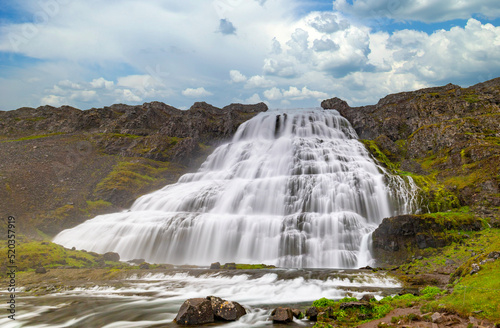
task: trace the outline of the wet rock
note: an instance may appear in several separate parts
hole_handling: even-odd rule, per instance
[[[135,259],[127,261],[128,262],[134,264],[139,265],[145,262],[145,259]]]
[[[212,296],[208,296],[207,298],[211,303],[212,309],[216,320],[229,321],[235,321],[246,314],[246,311],[239,303],[231,301],[224,300],[218,297]]]
[[[120,261],[120,255],[118,253],[114,252],[108,252],[103,255],[103,256],[104,261],[109,261],[116,262]]]
[[[211,301],[205,298],[195,298],[187,300],[182,304],[176,317],[174,321],[178,324],[183,325],[199,325],[209,323],[211,323],[215,321],[213,310],[211,305]]]
[[[140,270],[141,269],[150,269],[150,265],[147,263],[145,262],[139,265]]]
[[[39,274],[43,274],[47,273],[47,270],[43,267],[38,267],[37,269],[36,267],[35,273]]]
[[[372,294],[365,294],[361,297],[360,301],[363,302],[370,302],[371,299],[375,299],[375,296]]]
[[[294,318],[299,319],[301,319],[303,316],[303,312],[302,314],[301,310],[297,309],[292,309],[292,313],[294,317]]]
[[[271,318],[273,321],[273,323],[289,323],[293,321],[293,313],[291,309],[289,308],[285,308],[279,307],[275,309],[274,309],[271,314]]]
[[[210,266],[210,269],[214,269],[216,270],[221,269],[221,266],[219,262],[214,262],[216,263],[212,263]]]
[[[317,318],[319,314],[318,309],[315,307],[311,307],[306,310],[306,314],[305,314],[307,318],[311,321],[317,321]]]
[[[223,268],[227,270],[236,270],[236,264],[234,263],[227,263],[225,264],[224,264]]]

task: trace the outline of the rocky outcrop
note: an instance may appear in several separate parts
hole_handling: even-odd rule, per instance
[[[496,196],[500,191],[500,77],[468,88],[462,88],[456,85],[450,84],[440,87],[428,88],[410,92],[405,92],[389,95],[383,98],[375,105],[351,107],[344,101],[338,98],[329,99],[322,102],[322,107],[326,109],[336,109],[349,120],[361,139],[372,140],[387,160],[391,161],[393,167],[419,175],[428,176],[445,185],[448,190],[456,194],[462,205],[499,207],[500,198]]]
[[[95,215],[118,211],[128,208],[136,198],[178,180],[182,174],[199,167],[203,161],[220,142],[230,139],[240,124],[268,108],[264,103],[253,105],[232,104],[221,109],[202,102],[196,103],[188,110],[181,110],[160,102],[153,102],[135,106],[118,104],[107,107],[82,110],[67,106],[55,107],[22,108],[11,111],[0,111],[0,212],[24,218],[19,226],[26,235],[37,236],[37,229],[52,236],[63,229],[70,228]],[[0,233],[6,228],[1,226]]]
[[[461,240],[456,236],[446,232],[451,230],[474,231],[478,231],[482,229],[482,224],[480,220],[470,216],[466,216],[462,218],[457,217],[449,219],[427,215],[402,215],[389,218],[385,218],[377,229],[372,233],[373,247],[373,253],[382,265],[385,261],[392,264],[403,262],[408,259],[410,255],[419,254],[418,250],[422,250],[430,247],[434,248],[441,247],[448,245],[452,242]]]
[[[186,300],[181,306],[174,322],[181,325],[200,325],[217,321],[235,321],[245,315],[246,311],[239,303],[225,300],[214,296],[209,296],[205,298],[195,298]]]

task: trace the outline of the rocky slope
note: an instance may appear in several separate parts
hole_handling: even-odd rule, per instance
[[[137,106],[119,104],[97,109],[81,110],[66,106],[58,108],[47,106],[36,108],[22,108],[12,111],[0,112],[0,212],[2,216],[11,215],[17,216],[23,232],[32,235],[38,233],[52,235],[63,229],[77,224],[97,214],[119,210],[127,207],[139,196],[176,181],[180,175],[201,163],[215,145],[230,138],[240,124],[268,108],[265,104],[248,105],[232,104],[221,109],[202,102],[194,104],[189,110],[183,111],[158,101]]]

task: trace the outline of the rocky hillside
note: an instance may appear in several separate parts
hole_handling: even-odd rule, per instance
[[[75,225],[97,214],[120,210],[127,207],[139,196],[176,181],[180,175],[201,163],[215,145],[230,138],[240,124],[268,108],[265,104],[247,105],[233,104],[220,109],[205,103],[195,103],[189,110],[183,111],[158,101],[137,106],[119,104],[97,109],[81,110],[66,106],[58,108],[47,106],[36,108],[22,108],[12,111],[0,112],[0,214],[17,216],[22,232],[32,235],[53,235],[61,230]]]

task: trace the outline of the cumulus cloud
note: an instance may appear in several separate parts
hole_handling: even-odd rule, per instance
[[[249,89],[258,88],[267,88],[272,86],[276,83],[274,81],[267,79],[263,76],[258,75],[250,77],[245,85],[245,88]]]
[[[104,88],[107,89],[112,89],[114,85],[114,83],[113,81],[109,81],[105,79],[102,77],[101,77],[97,79],[93,79],[90,83],[91,87],[98,89]]]
[[[279,100],[283,99],[294,100],[301,100],[311,98],[320,99],[324,99],[329,96],[326,92],[316,91],[311,90],[306,87],[300,89],[296,87],[292,86],[287,90],[281,90],[275,87],[264,92],[265,97],[270,100]]]
[[[326,12],[318,15],[312,18],[309,24],[318,31],[324,33],[328,34],[347,29],[350,25],[346,19],[338,19],[337,15],[332,13]]]
[[[210,96],[213,94],[205,89],[204,87],[200,87],[195,89],[193,88],[188,88],[182,91],[182,94],[187,97],[192,97],[194,98],[199,97]]]
[[[486,17],[494,18],[500,16],[500,7],[497,0],[479,0],[473,1],[451,0],[446,1],[424,0],[417,1],[407,0],[382,0],[378,1],[360,0],[354,0],[352,4],[344,0],[333,0],[333,9],[346,13],[365,18],[391,18],[399,21],[408,20],[427,22],[441,22],[456,19],[467,19],[471,18],[473,14],[479,14]]]
[[[245,82],[247,81],[247,77],[237,70],[230,70],[230,77],[232,82],[238,83]]]

